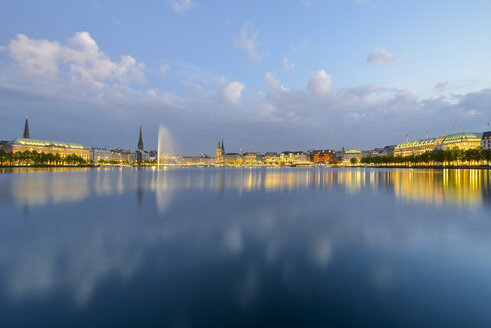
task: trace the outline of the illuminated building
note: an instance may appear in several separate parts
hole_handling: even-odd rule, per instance
[[[26,118],[23,135],[23,138],[19,138],[9,141],[3,143],[2,147],[4,151],[13,153],[29,151],[34,152],[57,155],[64,157],[71,155],[75,155],[81,157],[85,160],[90,160],[91,153],[91,149],[77,143],[66,142],[49,140],[31,139],[29,129],[28,118]]]
[[[263,161],[263,156],[257,153],[250,152],[242,155],[242,160],[245,165],[262,165]]]
[[[310,152],[309,157],[310,157],[310,161],[316,164],[326,164],[330,163],[335,162],[336,156],[336,154],[334,150],[314,150]]]
[[[7,142],[4,148],[7,152],[11,152],[15,153],[28,151],[48,154],[48,153],[56,155],[57,154],[63,157],[71,155],[76,155],[83,158],[85,160],[90,160],[91,149],[83,146],[81,144],[75,143],[56,141],[21,138],[18,138],[11,141]]]
[[[221,156],[221,164],[230,165],[238,165],[242,163],[242,157],[240,154],[236,153],[227,153]]]
[[[301,151],[285,151],[280,154],[280,160],[282,164],[291,164],[295,165],[300,164],[309,164],[308,157],[307,159],[307,154]]]
[[[112,152],[109,150],[110,149],[93,147],[91,153],[91,160],[95,163],[99,163],[100,161],[104,161],[108,162],[112,160]]]
[[[452,149],[457,148],[463,150],[476,149],[481,147],[482,133],[460,133],[456,134],[449,135],[443,139],[442,149]]]
[[[419,155],[431,150],[437,149],[440,144],[437,140],[437,138],[427,138],[418,140],[405,142],[400,144],[396,146],[394,151],[394,155],[398,156],[402,156]]]
[[[395,147],[394,155],[402,156],[419,155],[429,151],[432,151],[436,149],[441,149],[445,150],[457,148],[462,150],[475,149],[481,147],[482,133],[472,133],[466,132],[464,133],[453,134],[436,138],[430,138],[413,141],[404,142]]]
[[[342,155],[342,161],[345,163],[349,163],[352,161],[350,160],[354,158],[358,161],[360,161],[362,157],[362,152],[359,150],[346,150]]]
[[[210,166],[216,163],[216,159],[213,157],[207,157],[209,156],[202,154],[204,155],[198,156],[184,156],[179,159],[179,163],[180,165],[191,166]]]
[[[484,132],[482,136],[481,145],[481,149],[491,149],[491,131],[487,131],[489,132]]]
[[[281,159],[279,154],[275,152],[268,152],[264,154],[263,159],[263,163],[266,165],[280,165]]]
[[[224,145],[222,140],[221,145],[219,140],[216,152],[216,164],[221,164],[222,160],[223,160],[223,156],[225,153]]]

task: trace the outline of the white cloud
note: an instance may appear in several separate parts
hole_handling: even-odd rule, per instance
[[[163,73],[161,74],[165,76],[167,74],[170,67],[169,64],[165,64],[160,66],[160,72]]]
[[[242,96],[242,92],[244,88],[244,84],[241,83],[236,81],[233,81],[226,85],[223,90],[223,95],[225,100],[230,103],[238,103],[240,100]]]
[[[100,50],[95,40],[91,37],[89,33],[84,31],[74,34],[76,35],[68,40],[68,45],[64,46],[54,41],[30,39],[21,33],[17,37],[9,43],[8,48],[11,57],[20,67],[25,74],[38,76],[47,79],[54,79],[58,78],[61,72],[59,67],[63,64],[67,64],[70,78],[97,86],[104,86],[108,81],[117,82],[126,82],[131,80],[135,80],[140,83],[144,83],[145,79],[143,71],[144,63],[137,63],[133,57],[129,56],[122,56],[119,62],[113,61]]]
[[[42,77],[48,79],[53,79],[57,77],[59,71],[58,66],[62,51],[62,48],[59,43],[46,40],[33,40],[22,34],[18,34],[16,38],[10,41],[8,48],[11,58],[15,60],[21,67],[27,75],[33,75]]]
[[[246,22],[242,27],[240,35],[238,38],[234,38],[234,43],[236,47],[242,49],[246,50],[248,57],[248,61],[252,64],[256,64],[263,58],[258,54],[257,49],[258,44],[257,39],[257,33],[254,28],[254,26]]]
[[[177,13],[181,14],[187,10],[197,6],[198,5],[191,0],[170,0],[169,3],[173,10]]]
[[[307,90],[311,93],[318,97],[321,97],[327,95],[330,89],[331,85],[331,75],[327,74],[324,70],[320,70],[311,74],[310,80],[308,84]]]
[[[276,73],[270,72],[265,74],[264,80],[271,92],[272,91],[286,91],[289,89],[287,89],[276,79],[275,74]]]
[[[399,60],[400,59],[396,57],[389,52],[385,49],[381,47],[377,47],[368,53],[367,58],[366,60],[368,64],[371,64],[376,66],[380,68],[384,68],[395,62]]]
[[[289,62],[288,58],[285,55],[283,58],[283,66],[285,70],[290,70],[294,69],[295,65],[295,63],[293,62]]]

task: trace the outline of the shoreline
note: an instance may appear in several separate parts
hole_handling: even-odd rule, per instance
[[[491,166],[487,165],[471,166],[467,165],[449,166],[436,165],[426,166],[414,166],[406,165],[402,166],[392,165],[352,165],[314,166],[266,166],[204,166],[196,165],[192,166],[186,165],[174,165],[170,166],[162,166],[162,168],[176,167],[183,168],[256,168],[281,169],[285,168],[289,169],[306,168],[320,168],[343,169],[359,169],[361,168],[366,169],[370,168],[385,169],[435,169],[442,170],[446,169],[475,170],[490,170]],[[21,166],[17,166],[0,166],[0,169],[65,169],[98,168],[140,168],[157,169],[157,166],[141,165],[143,166],[133,165],[86,165],[74,166],[70,165],[58,166],[41,165]]]

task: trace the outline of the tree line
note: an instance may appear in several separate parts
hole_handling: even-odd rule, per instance
[[[0,166],[25,165],[46,165],[50,166],[69,165],[80,165],[87,164],[87,161],[82,157],[74,154],[66,156],[62,156],[59,154],[46,153],[33,151],[15,152],[6,152],[0,149]]]
[[[395,155],[387,156],[363,157],[359,163],[366,164],[397,164],[401,165],[416,164],[436,165],[465,164],[478,164],[482,161],[491,162],[491,149],[473,149],[463,150],[455,148],[447,150],[437,149],[418,155],[400,156],[393,156]]]

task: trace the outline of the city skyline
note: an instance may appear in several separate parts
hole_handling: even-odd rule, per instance
[[[228,149],[235,152],[242,148],[261,152],[291,149],[369,149],[404,142],[407,134],[411,140],[424,138],[428,129],[431,136],[446,135],[460,131],[489,131],[491,92],[490,68],[487,64],[491,49],[486,33],[491,25],[484,17],[491,5],[484,1],[449,4],[443,1],[396,4],[385,1],[292,1],[280,4],[252,2],[243,4],[173,0],[135,5],[99,1],[71,4],[30,3],[33,11],[24,11],[25,2],[4,3],[0,12],[0,117],[3,122],[21,121],[26,114],[37,123],[30,133],[44,140],[49,135],[90,145],[110,147],[129,146],[135,149],[134,127],[144,126],[146,149],[156,149],[159,124],[164,124],[172,134],[178,152],[184,154],[213,153],[217,138],[226,139]],[[17,137],[19,129],[16,124],[2,124],[3,138]],[[78,12],[74,19],[70,12]]]

